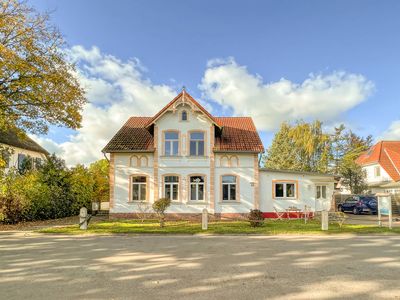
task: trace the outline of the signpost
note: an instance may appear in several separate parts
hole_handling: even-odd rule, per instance
[[[382,226],[382,216],[388,216],[388,223],[389,229],[392,229],[392,210],[391,195],[386,193],[380,193],[376,194],[378,201],[378,222],[379,226]]]

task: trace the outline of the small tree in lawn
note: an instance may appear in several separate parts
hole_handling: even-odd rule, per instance
[[[164,227],[165,219],[165,213],[166,209],[170,206],[171,202],[172,201],[168,198],[160,198],[154,202],[152,206],[154,211],[156,212],[159,218],[160,223],[160,227]]]

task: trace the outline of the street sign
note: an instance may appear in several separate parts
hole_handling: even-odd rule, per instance
[[[389,220],[389,227],[391,230],[392,226],[392,210],[391,195],[386,193],[380,193],[376,194],[378,201],[378,222],[379,226],[382,226],[382,222],[381,215],[388,216]]]

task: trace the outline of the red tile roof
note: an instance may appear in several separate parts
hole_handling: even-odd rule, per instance
[[[222,127],[222,133],[220,136],[216,136],[215,140],[215,144],[214,151],[235,151],[258,152],[263,152],[264,148],[255,126],[251,117],[216,117],[216,119]]]
[[[152,118],[150,117],[131,117],[115,135],[105,147],[102,151],[106,153],[115,152],[119,152],[146,151],[154,151],[154,141],[153,136],[146,126]]]
[[[367,151],[362,154],[356,161],[359,165],[366,165],[370,164],[379,163],[382,167],[394,181],[400,181],[400,141],[380,141],[372,147]]]
[[[194,99],[185,91],[185,96],[197,106],[213,122],[216,127],[216,133],[214,151],[239,152],[263,152],[264,148],[253,121],[250,117],[214,117],[207,111]],[[131,117],[115,135],[102,151],[106,153],[115,152],[154,151],[154,143],[151,125],[176,101],[183,95],[181,93],[169,103],[159,112],[154,117]]]

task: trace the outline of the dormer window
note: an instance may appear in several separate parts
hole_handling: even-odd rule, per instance
[[[187,111],[185,110],[183,110],[181,114],[181,121],[187,121],[188,120]]]

